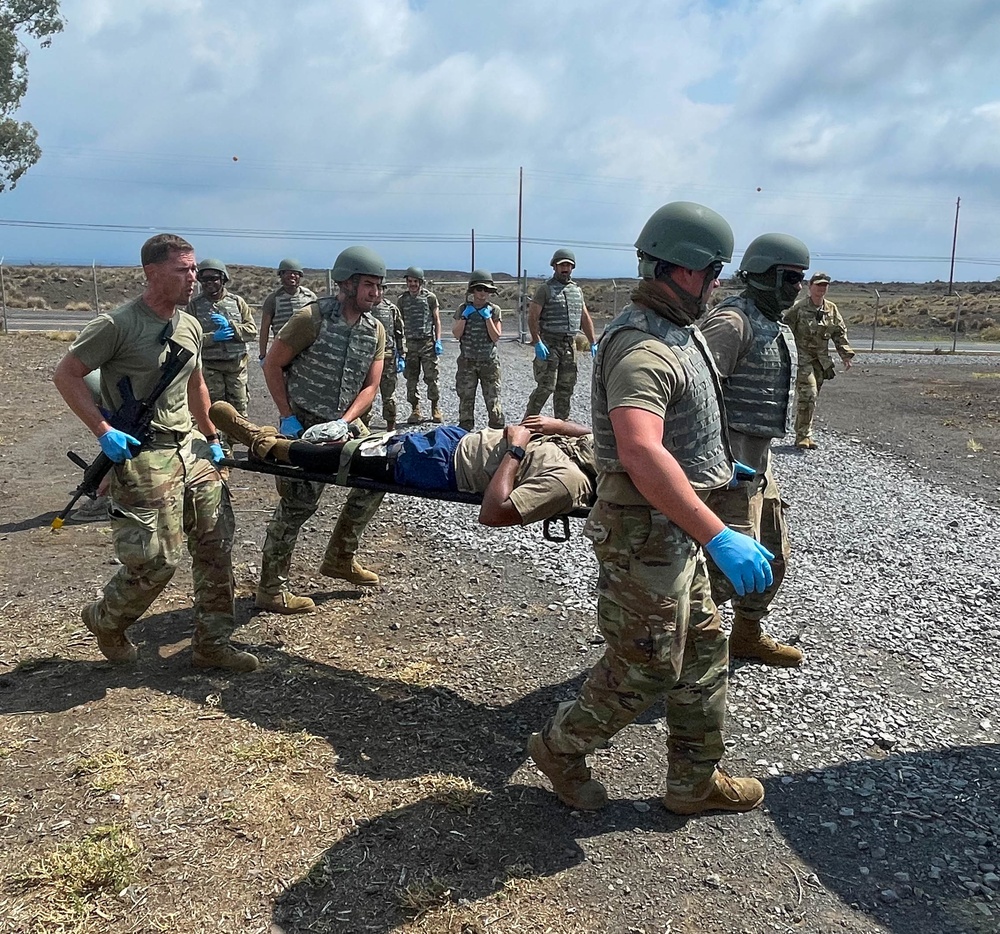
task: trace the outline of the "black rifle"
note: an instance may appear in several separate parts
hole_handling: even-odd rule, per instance
[[[123,376],[117,385],[122,401],[121,405],[108,420],[113,428],[131,435],[140,441],[140,448],[148,439],[155,405],[160,396],[174,380],[194,354],[168,337],[168,354],[161,367],[159,380],[143,400],[136,400],[129,376]],[[66,454],[72,462],[84,470],[83,478],[66,507],[52,522],[52,529],[60,529],[79,498],[85,495],[94,500],[102,481],[115,464],[103,451],[89,464],[72,450]]]

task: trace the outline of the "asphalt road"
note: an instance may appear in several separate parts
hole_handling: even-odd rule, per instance
[[[49,310],[19,309],[8,308],[6,312],[7,329],[12,332],[23,331],[80,330],[93,315],[89,312],[75,312],[58,309]],[[952,348],[952,337],[939,336],[926,340],[902,340],[891,337],[876,339],[874,350],[881,353],[894,352],[910,353],[919,352],[950,352]],[[960,353],[983,354],[1000,353],[1000,343],[960,340],[955,349]],[[856,350],[863,353],[871,350],[871,339],[858,336],[853,342]]]

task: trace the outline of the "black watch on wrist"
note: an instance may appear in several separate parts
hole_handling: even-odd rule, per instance
[[[526,455],[526,451],[522,446],[516,445],[511,445],[506,452],[506,453],[514,458],[518,461],[523,461]]]

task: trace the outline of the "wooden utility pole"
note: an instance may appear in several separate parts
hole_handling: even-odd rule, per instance
[[[956,201],[956,206],[950,267],[948,295],[954,294],[953,290],[955,261],[959,217],[960,201],[960,196]]]

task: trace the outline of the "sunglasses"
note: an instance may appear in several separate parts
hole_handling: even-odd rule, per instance
[[[780,269],[784,283],[795,285],[803,282],[805,277],[803,271],[788,269]]]
[[[476,285],[478,286],[473,287],[472,292],[485,292],[487,293],[491,291],[488,287],[482,286]]]
[[[706,281],[718,279],[720,276],[725,264],[717,261],[705,268],[706,277]]]
[[[198,277],[200,282],[221,282],[223,278],[219,275],[215,274],[209,275],[202,275]]]

